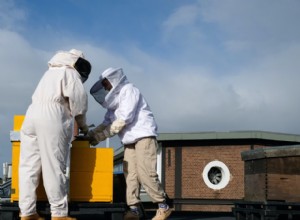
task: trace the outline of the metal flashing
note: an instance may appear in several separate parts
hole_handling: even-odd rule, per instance
[[[203,140],[234,139],[259,139],[270,140],[279,141],[296,142],[300,142],[300,135],[295,134],[279,133],[275,132],[259,131],[231,131],[227,132],[209,132],[187,133],[160,133],[158,137],[158,141],[165,141],[188,140]]]

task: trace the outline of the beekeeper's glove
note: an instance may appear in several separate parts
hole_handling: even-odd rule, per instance
[[[75,121],[77,122],[79,129],[79,133],[86,135],[87,135],[88,131],[89,133],[89,128],[86,123],[86,115],[84,114],[82,115],[78,115],[75,117]]]
[[[104,134],[103,135],[103,131],[106,127],[105,125],[101,124],[100,125],[96,127],[96,128],[89,131],[87,135],[89,137],[89,141],[91,145],[95,146],[100,142],[105,140],[106,138]]]
[[[104,136],[108,138],[113,136],[119,133],[125,126],[125,121],[121,119],[116,119],[113,123],[107,126],[103,131]]]
[[[99,133],[103,131],[107,126],[103,124],[98,125],[95,129],[94,127],[93,131],[96,133]]]
[[[83,125],[85,126],[79,128],[79,133],[84,134],[82,135],[87,135],[89,131],[89,127],[87,125]]]
[[[99,142],[100,141],[97,141],[94,137],[90,136],[90,131],[87,136],[89,137],[89,142],[92,146],[96,146]]]

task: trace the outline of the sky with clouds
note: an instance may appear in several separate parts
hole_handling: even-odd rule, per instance
[[[300,0],[251,0],[197,0],[186,1],[178,0],[129,0],[125,1],[115,0],[90,1],[72,0],[54,0],[50,1],[26,0],[0,0],[0,65],[1,69],[0,104],[0,163],[10,162],[11,148],[9,133],[12,129],[14,115],[24,114],[31,101],[31,96],[38,82],[47,68],[47,63],[57,50],[81,49],[92,65],[92,71],[89,80],[84,84],[87,92],[105,69],[109,67],[122,67],[129,80],[139,88],[149,103],[154,114],[161,133],[172,132],[239,131],[253,130],[300,134],[299,114],[300,110],[300,91],[298,83],[300,79],[300,31],[298,27],[300,18]],[[102,121],[105,111],[89,96],[88,122],[98,124]],[[118,139],[112,139],[113,145],[120,146]]]

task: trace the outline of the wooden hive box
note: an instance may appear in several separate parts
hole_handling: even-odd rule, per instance
[[[247,151],[241,153],[244,162],[245,178],[245,195],[244,200],[251,201],[277,201],[296,202],[300,202],[300,189],[299,185],[300,179],[300,145],[295,145],[291,146],[269,147]]]

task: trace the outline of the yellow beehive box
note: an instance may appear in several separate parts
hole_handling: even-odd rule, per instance
[[[70,174],[70,201],[104,202],[112,202],[113,198],[113,148],[90,148],[88,141],[73,141],[71,151]],[[12,142],[12,185],[11,201],[19,201],[18,172],[20,148],[20,140],[16,139]],[[37,190],[37,197],[38,201],[46,201],[47,199],[43,185],[42,179]],[[14,117],[14,132],[19,132],[24,119],[24,116],[19,115]]]
[[[24,115],[15,115],[14,118],[13,130],[16,131],[20,131],[21,127],[25,117]]]
[[[83,201],[96,202],[101,201],[108,202],[112,202],[113,196],[113,148],[95,148],[77,147],[73,147],[71,153],[70,180],[70,197],[71,201]]]

